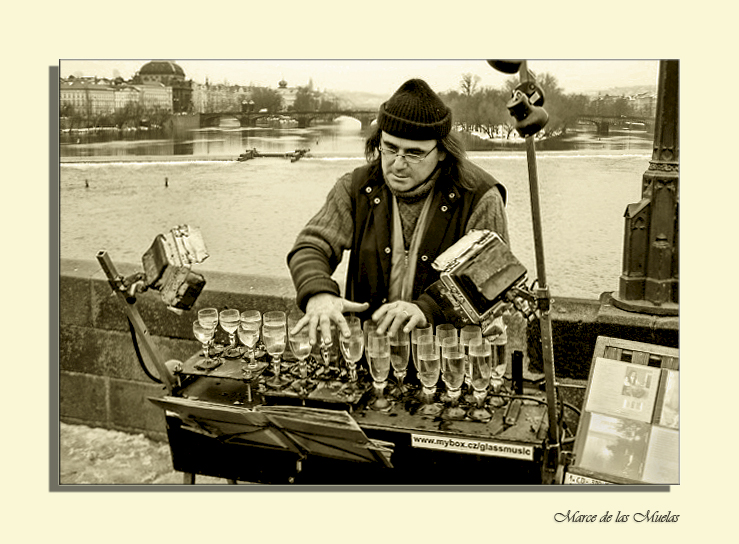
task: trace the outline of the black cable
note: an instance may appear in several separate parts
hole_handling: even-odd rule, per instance
[[[156,383],[163,384],[162,380],[152,374],[147,367],[143,359],[139,348],[137,339],[135,329],[130,319],[128,319],[129,327],[131,334],[134,347],[139,363],[142,369],[147,376]]]

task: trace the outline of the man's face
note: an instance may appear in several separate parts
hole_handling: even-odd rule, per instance
[[[382,149],[381,156],[382,169],[386,183],[398,192],[405,192],[415,188],[425,181],[434,170],[437,164],[445,158],[445,153],[438,149],[436,140],[412,140],[396,137],[382,131],[380,145]],[[403,157],[407,154],[413,156],[425,156],[420,162],[414,164],[409,162]],[[389,152],[397,153],[401,156],[396,156]]]

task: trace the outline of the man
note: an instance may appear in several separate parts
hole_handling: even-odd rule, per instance
[[[380,106],[376,129],[367,139],[365,151],[368,164],[342,176],[331,190],[322,208],[299,234],[287,260],[297,293],[297,303],[306,313],[295,329],[308,325],[311,343],[316,343],[316,331],[320,330],[324,342],[329,343],[331,322],[336,323],[343,334],[349,335],[342,313],[358,313],[363,320],[371,318],[377,322],[379,330],[394,332],[403,325],[406,331],[426,323],[436,324],[446,321],[440,306],[424,291],[440,277],[431,265],[435,258],[471,229],[490,229],[508,242],[507,221],[505,210],[505,189],[489,174],[467,160],[452,128],[452,112],[424,80],[412,79],[402,85],[391,98]],[[346,249],[351,250],[345,297],[331,276]]]

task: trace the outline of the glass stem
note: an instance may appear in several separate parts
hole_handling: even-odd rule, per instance
[[[428,388],[424,386],[423,387],[424,400],[425,404],[430,404],[433,400],[433,396],[435,392],[435,388]]]
[[[374,382],[374,385],[378,400],[384,398],[384,394],[385,382]]]
[[[300,375],[302,379],[306,379],[307,377],[307,366],[306,359],[300,359],[298,365],[299,363],[299,367]]]

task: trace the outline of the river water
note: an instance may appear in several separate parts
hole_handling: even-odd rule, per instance
[[[195,269],[207,276],[207,270],[289,277],[285,259],[298,231],[319,208],[338,176],[365,163],[362,152],[365,135],[353,124],[284,130],[221,128],[195,131],[178,140],[138,135],[125,139],[104,135],[62,134],[60,141],[60,257],[93,260],[100,249],[107,250],[114,262],[137,263],[156,235],[184,223],[200,227],[210,256]],[[645,133],[611,131],[611,137],[600,138],[586,129],[556,146],[561,150],[547,150],[548,145],[536,144],[547,279],[553,296],[596,298],[603,292],[617,290],[621,266],[625,207],[639,200],[642,176],[650,164],[652,136]],[[470,158],[507,186],[509,195],[507,208],[512,250],[535,278],[536,274],[526,155],[522,147],[499,146],[493,151],[469,151]],[[239,163],[234,159],[247,148],[284,152],[310,147],[311,154],[294,163],[284,158],[265,157]],[[334,276],[340,280],[345,270],[342,265]]]

